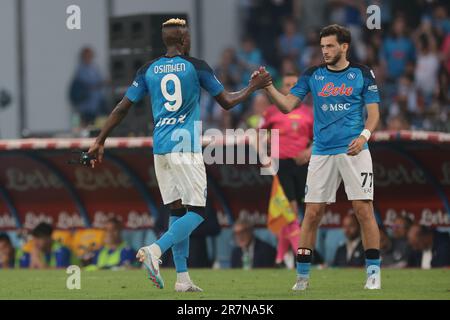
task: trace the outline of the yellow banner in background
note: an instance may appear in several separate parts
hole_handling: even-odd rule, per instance
[[[268,228],[273,234],[278,234],[283,227],[287,225],[293,221],[297,218],[296,213],[294,213],[285,194],[279,181],[278,176],[274,176],[269,204],[268,215]]]

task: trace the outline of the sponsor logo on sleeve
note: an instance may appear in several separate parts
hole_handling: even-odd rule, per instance
[[[370,85],[369,87],[368,85],[368,90],[374,92],[378,92],[378,90],[377,85]]]

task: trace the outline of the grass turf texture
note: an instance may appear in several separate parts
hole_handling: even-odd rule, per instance
[[[0,299],[191,299],[217,299],[221,300],[234,299],[264,299],[268,300],[287,299],[398,299],[439,299],[450,300],[450,269],[420,270],[415,269],[397,270],[382,269],[382,290],[369,291],[363,289],[365,281],[365,271],[361,269],[335,269],[313,270],[309,288],[306,292],[296,293],[290,291],[295,279],[295,272],[291,270],[270,269],[260,270],[216,270],[196,269],[190,270],[191,276],[204,291],[200,293],[174,293],[175,270],[171,269],[161,269],[166,285],[164,289],[156,289],[148,279],[144,270],[111,271],[81,271],[81,290],[67,290],[66,285],[67,275],[64,270],[0,270]]]

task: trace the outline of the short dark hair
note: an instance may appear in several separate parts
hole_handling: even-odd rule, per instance
[[[409,217],[405,215],[401,215],[401,216],[396,217],[396,219],[401,219],[405,223],[405,227],[407,230],[413,225],[413,221]],[[402,116],[401,119],[401,120],[405,120]]]
[[[115,227],[120,228],[122,228],[122,221],[120,220],[116,217],[112,217],[110,218],[105,222],[108,223],[112,223]]]
[[[343,217],[345,218],[343,219],[347,218],[351,218],[353,222],[355,222],[358,227],[358,229],[361,229],[360,226],[358,219],[355,213],[349,213]]]
[[[51,236],[53,232],[53,228],[50,224],[45,222],[41,222],[33,229],[31,233],[34,237],[39,238],[51,237]]]
[[[11,245],[11,241],[9,235],[5,233],[0,233],[0,242],[5,241],[3,242],[7,242],[10,246]]]
[[[434,231],[434,228],[430,226],[422,225],[420,225],[420,235],[423,236],[432,235]]]
[[[350,30],[346,28],[337,24],[333,24],[323,28],[320,32],[320,39],[324,37],[335,35],[338,42],[340,44],[346,43],[350,45],[351,41],[351,35]]]
[[[245,228],[245,230],[250,230],[248,231],[253,232],[254,226],[254,224],[249,218],[245,217],[240,217],[234,224],[234,225],[238,225],[239,224],[244,226]]]

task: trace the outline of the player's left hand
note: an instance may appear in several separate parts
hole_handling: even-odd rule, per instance
[[[367,141],[366,140],[363,136],[359,136],[359,137],[355,139],[349,144],[347,154],[351,156],[354,156],[360,153],[361,152],[364,145]]]

